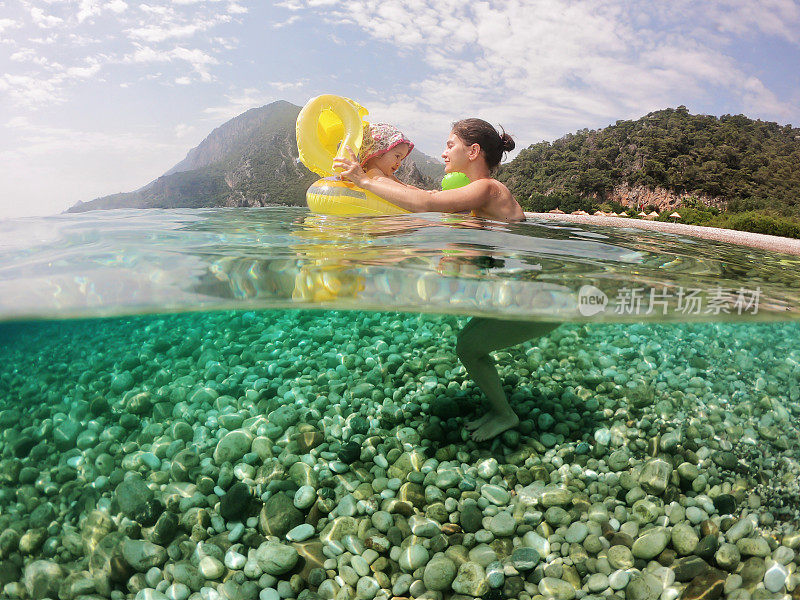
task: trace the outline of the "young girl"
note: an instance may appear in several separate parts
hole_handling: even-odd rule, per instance
[[[410,153],[414,145],[400,130],[393,126],[385,123],[372,123],[365,127],[364,135],[361,150],[359,154],[359,162],[369,179],[384,177],[403,186],[404,184],[397,179],[395,173],[400,167],[402,162]]]

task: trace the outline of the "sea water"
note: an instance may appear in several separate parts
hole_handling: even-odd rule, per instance
[[[19,598],[590,598],[778,598],[797,592],[800,543],[800,340],[797,257],[654,232],[536,221],[510,225],[436,214],[364,219],[318,217],[299,209],[116,211],[0,222],[0,597]],[[490,324],[557,322],[552,332],[491,353],[519,423],[491,440],[476,443],[465,424],[486,414],[485,398],[459,360],[460,332],[475,318]]]

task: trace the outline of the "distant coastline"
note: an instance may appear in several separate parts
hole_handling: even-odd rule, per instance
[[[790,238],[758,233],[714,227],[691,225],[673,222],[654,221],[621,217],[526,212],[526,218],[536,220],[563,221],[583,224],[618,227],[631,227],[647,230],[694,237],[756,248],[774,252],[778,252],[800,256],[800,240]]]
[[[681,223],[800,239],[800,141],[800,128],[749,119],[743,115],[718,117],[691,114],[683,107],[652,112],[635,121],[620,121],[601,130],[581,130],[551,142],[539,142],[522,151],[516,158],[501,167],[497,177],[506,184],[526,211],[545,213],[556,208],[566,213],[600,211],[633,218],[644,215],[663,222],[678,219]],[[134,191],[115,194],[76,204],[65,212],[128,208],[172,208],[305,206],[305,191],[316,178],[297,158],[295,123],[300,107],[282,100],[249,110],[216,128],[180,162],[155,180]],[[425,189],[437,189],[445,170],[442,163],[414,149],[398,174],[402,180]]]

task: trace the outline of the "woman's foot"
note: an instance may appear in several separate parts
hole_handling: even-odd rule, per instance
[[[488,414],[485,419],[472,434],[472,439],[477,442],[485,441],[493,438],[507,430],[515,427],[519,424],[519,419],[513,411],[509,413],[495,414]]]
[[[491,418],[491,415],[488,413],[476,419],[466,422],[466,429],[469,431],[473,431],[479,428]]]

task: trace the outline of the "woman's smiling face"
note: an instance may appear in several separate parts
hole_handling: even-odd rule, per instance
[[[445,163],[445,173],[456,172],[463,172],[469,164],[469,157],[471,148],[464,143],[465,142],[452,131],[447,140],[445,149],[441,155]]]

